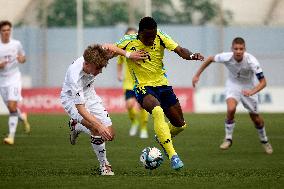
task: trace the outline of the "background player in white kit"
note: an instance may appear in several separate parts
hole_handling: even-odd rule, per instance
[[[9,132],[8,136],[4,139],[4,143],[12,145],[14,142],[15,135],[18,123],[18,117],[24,124],[25,132],[30,133],[30,126],[27,120],[27,116],[25,113],[21,113],[17,106],[18,106],[18,101],[22,100],[21,91],[21,74],[18,67],[19,63],[23,64],[26,60],[24,51],[20,41],[11,38],[11,34],[12,26],[11,22],[7,21],[0,21],[0,30],[1,34],[0,49],[0,94],[9,111],[9,118],[8,122],[9,128]]]
[[[101,45],[93,45],[88,47],[84,52],[83,56],[74,61],[69,67],[67,71],[61,93],[61,99],[63,107],[72,119],[69,123],[70,129],[71,127],[70,140],[71,144],[75,144],[77,136],[81,132],[91,135],[91,144],[95,152],[100,163],[100,167],[101,175],[114,175],[106,156],[106,152],[105,141],[111,141],[114,137],[114,131],[112,128],[112,123],[108,113],[103,106],[101,98],[96,93],[94,86],[95,76],[101,73],[103,68],[107,65],[109,58],[113,58],[114,54],[119,54],[125,56],[134,60],[143,59],[144,55],[144,52],[139,52],[129,53],[114,46],[109,44],[102,47]]]
[[[192,83],[194,87],[198,81],[201,74],[212,62],[217,62],[222,63],[226,66],[229,71],[229,75],[226,84],[226,90],[227,116],[225,122],[225,137],[224,141],[220,146],[221,149],[225,150],[229,148],[232,144],[232,136],[235,125],[234,118],[235,113],[238,102],[241,101],[243,105],[249,112],[250,117],[254,124],[258,132],[259,138],[263,146],[266,153],[270,155],[273,151],[272,147],[268,141],[266,134],[263,118],[259,116],[258,109],[258,98],[257,93],[261,90],[266,86],[266,80],[263,73],[259,63],[255,57],[250,54],[246,52],[245,43],[244,38],[236,37],[232,42],[232,52],[223,53],[208,57],[208,58],[201,66],[193,78]]]

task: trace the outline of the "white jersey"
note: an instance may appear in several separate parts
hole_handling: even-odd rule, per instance
[[[95,76],[91,75],[93,74],[88,74],[83,71],[83,67],[84,59],[83,57],[80,57],[71,64],[68,69],[66,74],[61,93],[61,97],[63,98],[67,98],[73,101],[74,104],[87,104],[90,100],[96,103],[102,103],[102,102],[101,98],[97,95],[96,94],[94,87]]]
[[[233,52],[226,52],[228,53],[223,53],[215,55],[214,60],[216,62],[222,63],[226,66],[229,71],[229,75],[228,80],[229,83],[239,84],[252,87],[256,85],[257,81],[256,74],[263,72],[258,61],[254,56],[250,54],[245,52],[244,55],[243,59],[241,62],[237,62],[233,57]]]
[[[21,82],[21,75],[18,66],[17,56],[20,54],[25,56],[25,53],[21,44],[19,40],[9,39],[11,40],[7,43],[2,43],[0,39],[0,61],[6,60],[9,63],[2,69],[0,69],[0,87],[6,87],[16,83]]]
[[[64,109],[72,119],[74,119],[81,123],[83,118],[78,112],[75,106],[77,104],[85,104],[86,109],[93,115],[100,120],[103,125],[107,127],[112,125],[112,123],[107,111],[106,111],[104,107],[101,99],[96,93],[94,86],[95,76],[88,74],[83,71],[84,58],[80,57],[71,64],[68,69],[66,74],[61,93],[61,101]]]
[[[247,97],[242,94],[242,90],[252,89],[257,84],[257,80],[256,75],[262,72],[262,70],[256,58],[250,54],[245,52],[243,59],[240,63],[236,61],[233,56],[233,52],[229,52],[227,53],[223,53],[215,55],[214,60],[216,62],[222,63],[226,66],[229,71],[229,76],[226,83],[226,90],[225,88],[226,99],[230,98],[234,98],[237,102],[241,101],[243,105],[249,112],[254,113],[258,113],[258,98],[257,94]]]

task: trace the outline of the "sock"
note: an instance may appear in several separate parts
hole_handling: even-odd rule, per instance
[[[225,123],[225,139],[229,139],[232,140],[233,131],[235,126],[235,124],[234,120],[226,120]]]
[[[106,156],[106,152],[105,143],[101,136],[95,136],[91,135],[91,144],[101,166],[102,165],[105,163],[108,163]]]
[[[168,126],[170,130],[171,135],[172,139],[174,137],[184,130],[187,126],[187,124],[186,124],[181,127],[177,127],[173,126],[170,122],[168,122]]]
[[[255,126],[257,130],[259,138],[262,143],[267,143],[268,142],[268,138],[266,134],[265,126],[261,127],[262,126]]]
[[[89,135],[91,135],[91,133],[89,129],[88,129],[80,123],[77,123],[75,127],[75,130],[78,132],[83,132]]]
[[[13,113],[10,113],[9,120],[8,119],[9,131],[9,137],[15,138],[14,137],[16,132],[18,121],[18,116],[17,112]]]
[[[20,121],[23,121],[24,119],[22,115],[22,113],[20,109],[18,107],[17,110],[17,114]]]
[[[169,156],[170,160],[172,156],[177,154],[173,146],[171,137],[170,130],[166,122],[165,121],[163,109],[159,106],[156,106],[152,111],[153,118],[154,124],[154,130],[161,144],[164,148]]]
[[[137,117],[138,113],[135,108],[130,108],[128,111],[128,113],[131,123],[132,126],[136,125],[137,126],[139,122],[138,121]]]
[[[148,113],[145,109],[141,109],[140,114],[140,129],[142,130],[146,130],[147,132],[147,126],[149,114]]]

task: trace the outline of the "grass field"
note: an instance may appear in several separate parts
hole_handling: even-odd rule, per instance
[[[66,125],[67,116],[39,115],[30,116],[30,121],[32,125],[32,135],[25,135],[21,126],[19,124],[14,147],[0,144],[0,189],[15,188],[123,188],[225,188],[284,188],[284,114],[263,114],[267,127],[267,132],[275,152],[271,155],[265,154],[258,140],[257,134],[249,119],[248,114],[238,114],[236,118],[237,123],[234,135],[234,143],[231,149],[224,151],[219,150],[219,146],[222,141],[224,133],[223,121],[224,114],[185,114],[186,120],[191,126],[174,140],[177,151],[185,164],[185,168],[178,172],[171,170],[168,159],[157,170],[149,171],[143,168],[139,161],[140,151],[147,146],[155,146],[161,148],[154,142],[153,125],[151,120],[149,124],[150,138],[145,140],[128,136],[129,122],[125,114],[111,116],[116,132],[116,137],[115,141],[107,143],[107,153],[116,175],[112,177],[105,177],[99,176],[97,171],[98,163],[89,143],[89,138],[85,135],[80,136],[77,144],[73,146],[68,143],[69,131]],[[3,139],[8,131],[7,124],[7,116],[0,116],[0,134]]]

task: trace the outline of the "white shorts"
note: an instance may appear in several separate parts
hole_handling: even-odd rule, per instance
[[[15,83],[9,86],[5,87],[0,87],[0,94],[2,98],[6,105],[8,101],[20,101],[22,100],[21,91],[21,82],[18,83]]]
[[[86,105],[87,110],[98,119],[100,120],[103,125],[107,127],[112,126],[112,122],[107,111],[106,111],[101,102],[96,102],[90,103],[89,101]],[[61,98],[61,99],[64,110],[66,111],[71,118],[76,120],[76,121],[81,123],[81,122],[83,118],[78,112],[77,108],[76,108],[74,103],[71,99],[64,97]]]
[[[244,107],[251,113],[258,114],[258,96],[257,94],[247,97],[243,95],[241,90],[229,88],[226,88],[225,93],[226,95],[226,99],[230,98],[234,98],[239,104],[239,101],[241,101]]]

